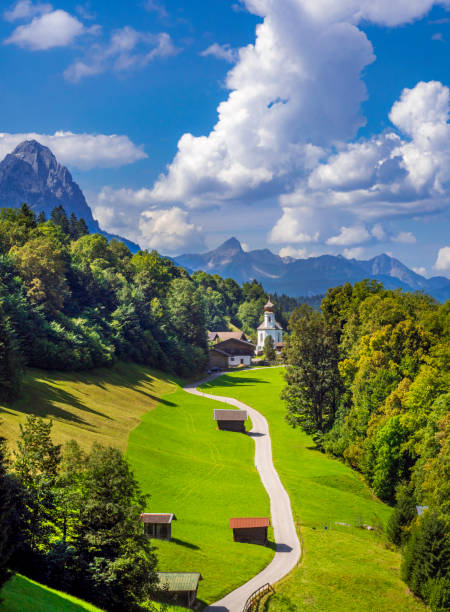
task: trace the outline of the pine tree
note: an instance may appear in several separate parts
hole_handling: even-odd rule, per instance
[[[9,400],[15,397],[19,391],[22,371],[22,359],[14,333],[8,319],[5,315],[2,305],[0,303],[0,400]]]
[[[410,587],[412,591],[428,601],[432,594],[433,581],[441,581],[448,586],[450,579],[450,541],[448,525],[441,517],[434,513],[427,512],[415,528],[410,539],[405,548],[402,566],[402,578]]]
[[[41,211],[37,217],[37,225],[46,223],[47,219],[44,211]]]
[[[264,357],[269,361],[274,361],[276,358],[276,353],[272,336],[268,335],[265,339],[264,344]]]
[[[33,414],[26,418],[25,426],[20,425],[20,434],[15,453],[15,460],[14,469],[22,486],[26,490],[27,517],[23,529],[32,551],[45,547],[48,543],[54,530],[54,523],[56,522],[55,495],[54,487],[60,461],[60,445],[54,445],[51,438],[52,421],[46,422]]]
[[[67,215],[64,208],[60,204],[51,210],[51,219],[55,225],[59,226],[66,235],[70,235],[70,231],[69,222]]]

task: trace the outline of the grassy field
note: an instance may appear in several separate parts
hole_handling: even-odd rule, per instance
[[[282,368],[248,371],[224,376],[204,386],[204,390],[215,394],[235,397],[259,410],[269,420],[275,465],[290,496],[295,517],[299,522],[304,542],[304,557],[299,567],[275,588],[277,592],[266,604],[266,609],[272,612],[301,610],[323,612],[409,612],[426,610],[425,606],[410,595],[406,586],[399,578],[400,555],[386,547],[382,533],[358,528],[360,524],[384,525],[390,514],[390,508],[374,498],[356,473],[342,463],[314,450],[311,439],[299,430],[290,428],[284,419],[285,408],[279,396],[284,383]],[[346,522],[349,526],[336,524]]]
[[[27,370],[20,399],[8,405],[0,405],[0,435],[7,438],[12,448],[19,432],[19,424],[24,422],[27,414],[33,414],[54,420],[53,435],[54,442],[62,443],[74,437],[85,448],[89,448],[94,441],[118,447],[122,450],[126,449],[130,431],[138,425],[143,414],[155,407],[160,397],[174,389],[176,385],[165,375],[134,364],[117,363],[114,367],[87,372],[67,373],[47,372],[36,370]]]
[[[127,455],[143,488],[152,495],[148,510],[155,512],[174,512],[178,520],[172,524],[173,542],[156,542],[160,571],[199,571],[202,575],[198,596],[203,603],[211,603],[246,581],[268,564],[273,556],[272,548],[233,542],[228,523],[231,516],[268,516],[270,503],[254,466],[254,441],[242,434],[218,430],[212,414],[217,402],[190,395],[179,390],[164,397],[155,409],[144,416],[140,425],[131,433]]]
[[[81,612],[86,610],[90,612],[101,612],[100,608],[69,595],[52,589],[20,575],[15,575],[4,587],[1,592],[1,596],[3,601],[0,605],[0,612]]]

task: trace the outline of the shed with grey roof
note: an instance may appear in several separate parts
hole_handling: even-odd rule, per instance
[[[173,520],[177,520],[176,516],[172,513],[142,513],[140,517],[141,522],[144,524],[144,533],[151,538],[166,540],[171,540],[171,524]]]
[[[245,422],[248,417],[247,410],[219,409],[214,409],[214,419],[218,424],[218,428],[221,430],[245,432]]]

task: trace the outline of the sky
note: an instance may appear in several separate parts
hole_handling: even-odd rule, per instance
[[[269,248],[282,256],[307,257],[330,253],[365,260],[385,251],[426,276],[450,275],[450,54],[450,0],[188,0],[130,0],[121,3],[104,0],[21,0],[12,3],[0,2],[1,73],[0,118],[0,159],[26,138],[33,138],[50,147],[81,187],[102,228],[169,255],[210,250],[234,235],[249,249]]]

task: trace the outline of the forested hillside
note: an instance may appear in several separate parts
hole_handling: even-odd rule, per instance
[[[123,243],[95,234],[90,234],[84,221],[72,215],[68,219],[62,207],[55,208],[49,221],[42,214],[38,217],[24,204],[20,209],[1,209],[0,214],[0,399],[11,399],[20,389],[21,372],[25,366],[45,369],[75,371],[110,365],[117,359],[132,361],[188,377],[204,371],[207,360],[206,329],[221,330],[229,329],[230,322],[243,328],[251,337],[260,321],[267,296],[259,282],[245,283],[241,288],[235,281],[198,272],[190,276],[185,270],[156,252],[140,251],[134,255]]]
[[[284,394],[288,408],[288,420],[313,435],[319,447],[345,460],[362,473],[378,497],[397,506],[388,527],[388,536],[394,544],[403,547],[403,578],[415,593],[429,603],[434,611],[448,610],[450,606],[450,457],[449,452],[450,366],[450,302],[440,305],[426,295],[387,291],[377,282],[363,282],[331,289],[322,302],[322,313],[314,312],[304,307],[293,314],[290,322],[292,333],[286,353],[290,365]]]

